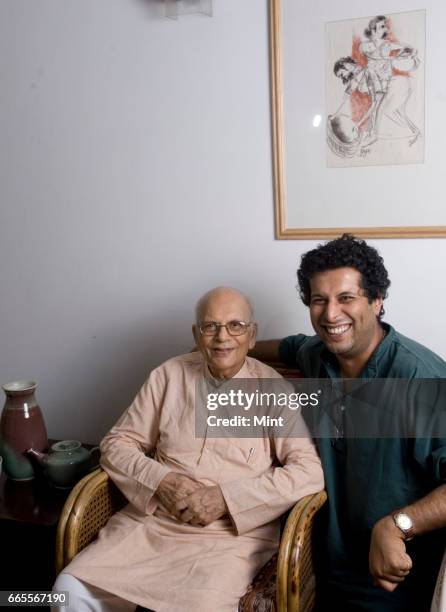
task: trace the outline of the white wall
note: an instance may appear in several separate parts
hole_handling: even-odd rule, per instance
[[[162,3],[158,0],[0,0],[0,273],[2,294],[0,304],[0,382],[34,376],[39,382],[38,395],[51,436],[97,441],[132,399],[149,369],[168,357],[188,350],[192,342],[190,332],[193,305],[198,296],[213,285],[228,284],[242,288],[255,299],[262,337],[280,336],[295,331],[310,331],[307,314],[295,291],[295,271],[300,255],[315,244],[311,241],[274,241],[269,98],[267,0],[214,0],[214,18],[190,16],[176,22],[162,18]],[[446,356],[446,335],[444,314],[445,240],[392,240],[374,242],[384,257],[393,281],[386,318],[402,331]],[[438,189],[443,189],[443,177],[438,176]]]

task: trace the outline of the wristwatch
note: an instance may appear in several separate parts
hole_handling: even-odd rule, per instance
[[[403,512],[397,511],[393,516],[394,523],[400,530],[404,536],[404,540],[407,541],[411,540],[414,536],[414,528],[412,519],[408,515]]]

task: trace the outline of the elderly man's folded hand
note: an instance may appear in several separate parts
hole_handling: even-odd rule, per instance
[[[205,526],[224,516],[227,512],[227,507],[223,496],[219,486],[204,486],[176,504],[176,508],[177,512],[181,512],[179,519],[183,522],[192,524]]]
[[[161,503],[168,512],[179,518],[180,512],[176,509],[176,505],[179,501],[188,496],[192,493],[204,487],[204,485],[185,475],[174,472],[170,472],[161,481],[156,491],[156,495]]]

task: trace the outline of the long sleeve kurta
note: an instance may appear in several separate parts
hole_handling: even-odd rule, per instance
[[[234,611],[240,598],[259,569],[277,549],[279,536],[278,517],[302,497],[323,489],[323,476],[319,459],[312,441],[307,438],[195,438],[195,396],[197,386],[205,380],[206,368],[201,353],[192,353],[171,359],[153,371],[133,402],[102,442],[102,465],[130,502],[124,509],[113,516],[94,543],[80,553],[64,571],[86,582],[157,612],[203,612]],[[185,524],[170,515],[159,503],[154,492],[169,470],[184,474],[204,484],[220,486],[230,515],[203,527]],[[276,371],[254,359],[248,358],[236,378],[278,378]],[[155,451],[154,459],[145,454]]]

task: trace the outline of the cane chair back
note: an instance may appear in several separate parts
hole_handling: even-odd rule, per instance
[[[97,537],[99,531],[108,521],[111,516],[128,502],[103,470],[98,469],[85,477],[74,487],[65,504],[59,521],[56,539],[56,570],[58,574],[74,557],[78,553]]]
[[[328,499],[324,490],[316,494],[307,496],[298,501],[289,514],[281,540],[277,566],[277,607],[278,611],[310,612],[314,609],[316,588],[316,580],[314,562],[314,541],[317,536],[314,529],[314,523],[315,515]]]

